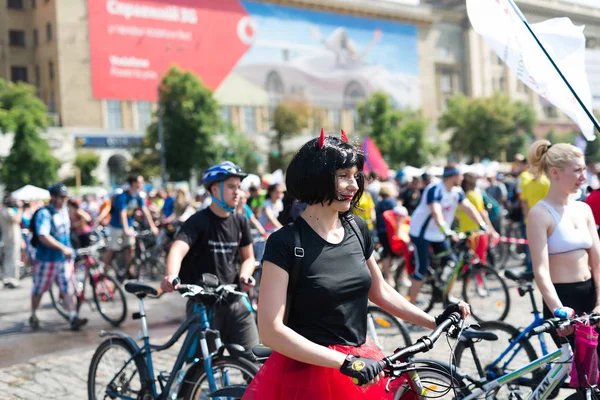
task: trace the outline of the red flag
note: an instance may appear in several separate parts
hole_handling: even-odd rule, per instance
[[[373,171],[385,179],[388,179],[389,168],[387,164],[383,158],[378,148],[370,138],[366,137],[363,142],[362,149],[365,155],[365,164],[364,171],[368,173],[368,172]]]

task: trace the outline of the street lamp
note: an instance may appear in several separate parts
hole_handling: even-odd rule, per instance
[[[157,128],[158,128],[159,149],[160,159],[161,178],[163,186],[166,185],[168,177],[166,170],[166,161],[164,139],[163,116],[163,111],[161,105],[161,89],[160,82],[157,89],[158,93],[158,106],[157,110],[158,124]]]

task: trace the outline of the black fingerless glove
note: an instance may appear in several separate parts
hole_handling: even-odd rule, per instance
[[[385,364],[381,361],[367,358],[352,356],[354,355],[348,355],[340,368],[340,372],[345,375],[352,377],[353,382],[358,385],[363,385],[374,379],[384,368]]]
[[[457,303],[453,303],[449,305],[448,305],[446,309],[439,315],[435,317],[435,321],[437,327],[438,326],[450,316],[451,314],[456,312],[462,315],[462,314]]]

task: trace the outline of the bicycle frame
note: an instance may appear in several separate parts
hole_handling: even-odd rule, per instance
[[[485,394],[493,390],[516,380],[532,371],[552,362],[556,362],[550,369],[544,378],[528,398],[528,400],[541,400],[546,399],[555,388],[562,383],[562,382],[570,372],[573,353],[569,343],[564,343],[561,348],[508,374],[486,383],[471,394],[463,398],[463,400],[469,400],[476,399]]]
[[[151,390],[153,397],[159,400],[176,399],[181,385],[186,374],[200,359],[194,358],[198,341],[201,347],[203,362],[211,392],[217,390],[212,370],[212,361],[223,345],[221,340],[219,331],[210,328],[206,307],[202,305],[194,305],[194,311],[184,322],[173,335],[168,342],[162,345],[151,345],[148,331],[143,299],[139,298],[140,316],[142,323],[143,347],[139,347],[108,384],[108,388],[112,386],[115,380],[136,358],[143,356],[147,369],[147,376],[140,376],[142,387],[148,386]],[[164,385],[159,379],[161,391],[158,395],[155,379],[151,351],[163,351],[173,346],[185,332],[188,332],[168,379]],[[210,354],[206,337],[207,331],[215,334],[215,341],[216,351]],[[131,400],[137,400],[134,398],[107,391],[107,395],[117,398]],[[188,361],[189,365],[184,368],[184,363]],[[225,374],[225,384],[229,384]]]

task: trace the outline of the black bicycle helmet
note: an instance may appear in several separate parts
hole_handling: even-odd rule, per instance
[[[67,197],[68,195],[68,191],[67,186],[61,183],[51,185],[48,189],[51,195],[56,196],[62,196]]]

